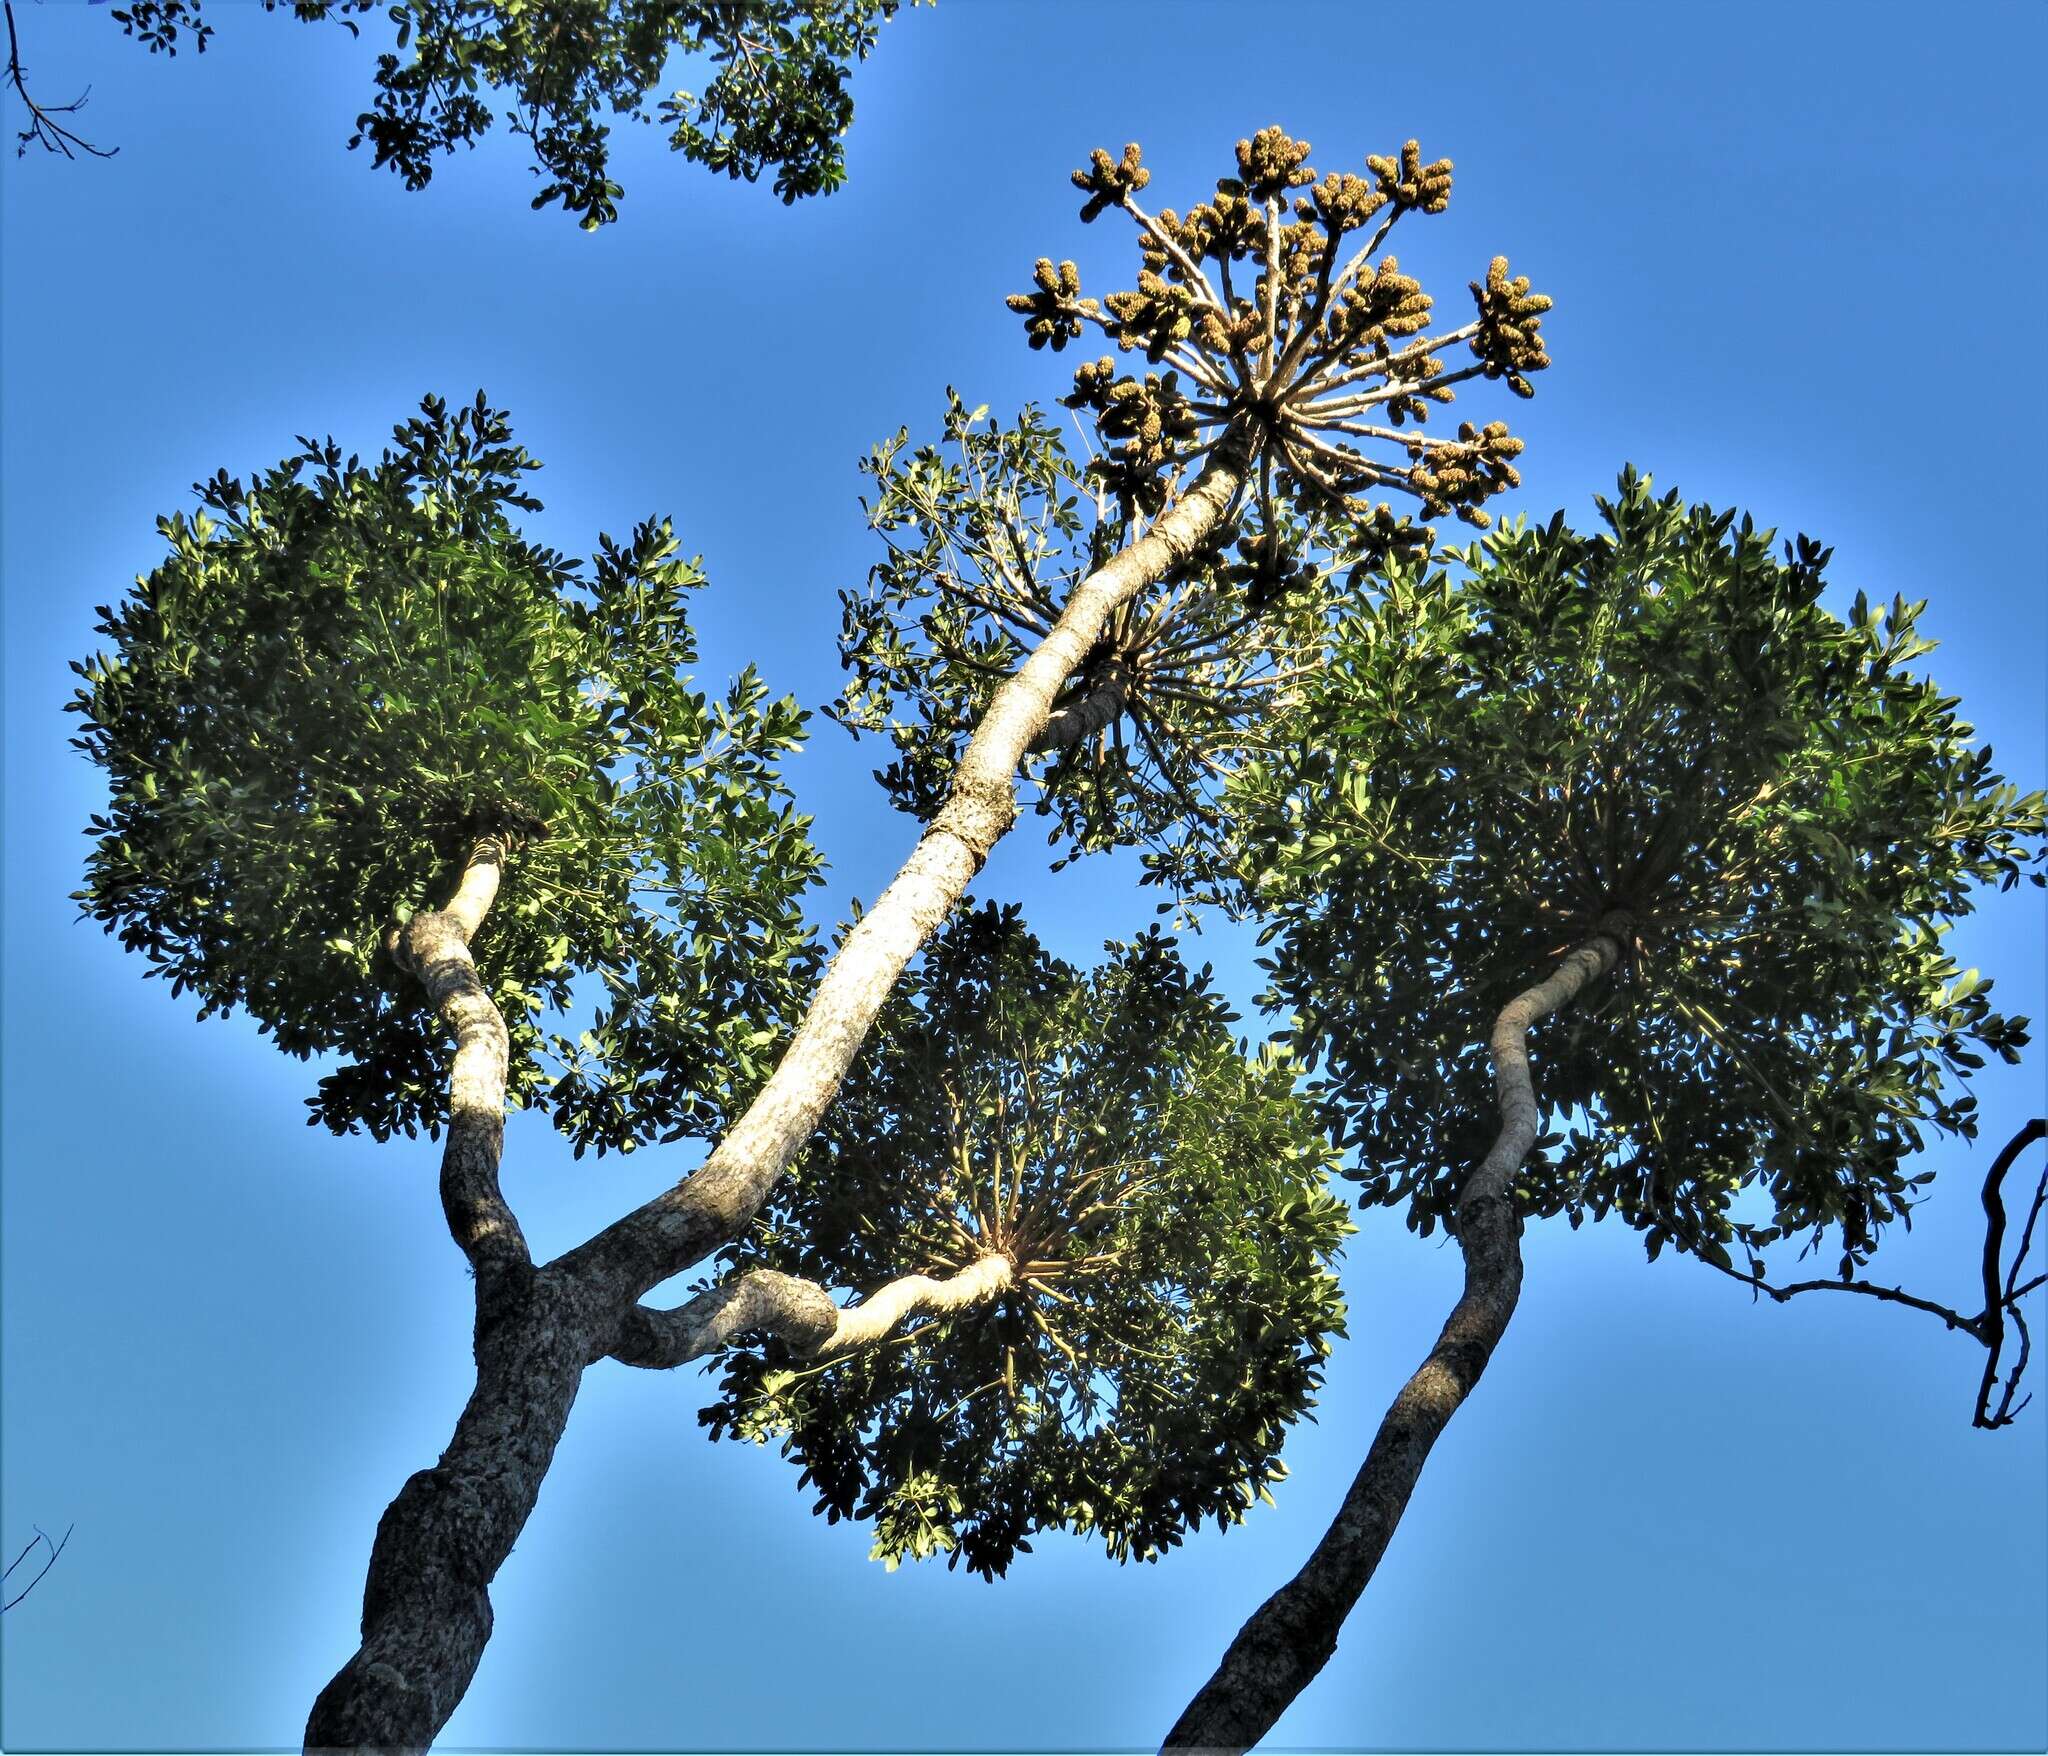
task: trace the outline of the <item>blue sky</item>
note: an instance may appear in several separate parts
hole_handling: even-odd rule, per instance
[[[307,432],[373,451],[425,393],[490,392],[546,467],[535,531],[573,553],[662,511],[706,562],[705,677],[752,661],[811,704],[836,692],[836,598],[876,557],[857,507],[856,457],[899,424],[930,431],[949,383],[999,410],[1067,388],[1001,305],[1039,254],[1121,263],[1124,240],[1079,227],[1066,174],[1093,146],[1142,141],[1162,203],[1197,199],[1252,129],[1279,120],[1335,169],[1413,136],[1458,164],[1451,212],[1404,242],[1403,264],[1447,297],[1499,250],[1555,297],[1553,368],[1510,416],[1529,442],[1520,508],[1584,519],[1625,459],[1699,498],[1832,541],[1838,595],[1929,597],[1934,669],[2024,786],[2044,782],[2042,487],[2032,443],[2048,372],[2030,330],[2048,262],[2033,78],[2048,36],[2038,5],[1973,6],[1953,31],[1904,6],[1585,7],[1433,13],[1376,26],[1364,7],[948,3],[897,19],[859,82],[847,190],[796,210],[667,158],[650,130],[621,134],[624,222],[595,238],[526,205],[533,184],[515,142],[495,137],[414,196],[341,146],[367,96],[373,41],[223,5],[208,55],[151,60],[96,8],[16,7],[39,93],[93,86],[88,132],[122,151],[105,164],[7,159],[0,187],[5,625],[4,1540],[76,1522],[63,1563],[3,1626],[7,1748],[294,1746],[312,1695],[350,1648],[368,1540],[386,1500],[444,1441],[467,1385],[468,1280],[438,1217],[431,1146],[334,1140],[300,1122],[313,1077],[235,1021],[203,1025],[72,910],[97,775],[66,747],[67,669],[199,476],[273,463]],[[1532,1229],[1523,1307],[1484,1385],[1441,1444],[1375,1585],[1274,1748],[2039,1748],[2048,1743],[2048,1409],[1995,1436],[1967,1427],[1980,1351],[1920,1316],[1849,1298],[1753,1308],[1729,1282],[1610,1227]],[[1155,1743],[1247,1612],[1298,1565],[1340,1498],[1379,1414],[1455,1296],[1456,1254],[1370,1216],[1349,1251],[1351,1330],[1276,1508],[1144,1568],[1048,1539],[1003,1582],[867,1562],[864,1532],[821,1522],[775,1454],[701,1438],[692,1379],[593,1370],[533,1521],[494,1591],[499,1628],[446,1749],[1117,1748]],[[1934,1151],[1935,1199],[1879,1255],[1879,1276],[1968,1305],[1983,1162],[2040,1100],[2039,1053],[1984,1080],[1985,1140]],[[823,723],[792,773],[833,868],[820,918],[878,890],[910,840],[866,776],[879,757]],[[538,1251],[562,1249],[686,1168],[687,1157],[573,1162],[542,1129],[514,1120],[505,1179]],[[982,880],[1077,960],[1151,916],[1125,862],[1047,873],[1027,819]],[[2017,1012],[2043,1013],[2043,908],[2031,889],[1992,902],[1955,939]],[[1241,999],[1258,985],[1241,939],[1205,947]]]

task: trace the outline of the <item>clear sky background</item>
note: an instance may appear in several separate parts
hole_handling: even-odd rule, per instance
[[[101,791],[60,710],[95,614],[162,553],[153,528],[200,476],[274,463],[305,432],[373,452],[425,392],[492,395],[546,466],[532,530],[570,552],[666,511],[713,578],[699,609],[709,681],[750,661],[814,705],[836,692],[837,600],[878,554],[857,507],[856,457],[900,424],[931,432],[948,383],[1000,410],[1064,393],[1072,361],[1030,354],[1002,301],[1042,253],[1125,270],[1127,235],[1078,225],[1067,173],[1093,146],[1142,141],[1162,204],[1199,199],[1245,133],[1278,120],[1339,169],[1412,136],[1458,165],[1450,213],[1404,230],[1402,261],[1447,300],[1499,250],[1558,299],[1536,402],[1459,404],[1527,435],[1523,510],[1584,520],[1625,459],[1699,498],[1834,542],[1836,593],[1931,598],[1932,666],[2024,786],[2044,783],[2043,159],[2035,107],[2048,15],[2038,4],[1473,8],[947,3],[897,19],[859,80],[847,189],[796,209],[667,157],[652,129],[621,132],[624,221],[596,237],[528,206],[526,159],[501,132],[415,195],[343,148],[378,42],[223,4],[209,53],[151,60],[97,8],[16,7],[39,94],[93,86],[88,130],[117,160],[4,164],[5,991],[4,1540],[77,1523],[64,1561],[3,1627],[7,1748],[294,1747],[314,1692],[351,1649],[369,1538],[385,1502],[444,1442],[468,1385],[469,1281],[437,1214],[434,1147],[333,1139],[301,1122],[317,1070],[278,1058],[242,1019],[203,1025],[69,904]],[[1532,1228],[1523,1306],[1482,1388],[1449,1430],[1334,1661],[1273,1735],[1274,1748],[2040,1748],[2048,1742],[2047,1406],[1997,1435],[1967,1425],[1981,1351],[1920,1315],[1848,1298],[1772,1306],[1614,1226]],[[1252,1607],[1295,1569],[1339,1502],[1375,1421],[1455,1297],[1457,1254],[1370,1216],[1348,1254],[1352,1331],[1275,1508],[1152,1565],[1119,1569],[1079,1540],[1047,1539],[996,1586],[933,1565],[885,1575],[860,1528],[824,1525],[775,1453],[701,1438],[695,1378],[593,1369],[535,1516],[494,1590],[498,1631],[443,1747],[1076,1749],[1154,1745]],[[1930,1153],[1935,1198],[1879,1255],[1877,1274],[1970,1307],[1983,1164],[2041,1098],[2040,1053],[1984,1078],[1985,1140]],[[575,1164],[541,1127],[514,1120],[505,1179],[539,1253],[566,1247],[689,1167],[685,1147]],[[879,757],[823,722],[792,773],[833,869],[820,923],[877,890],[912,840],[866,776]],[[982,879],[1072,959],[1151,918],[1128,861],[1047,873],[1028,818]],[[2016,1011],[2043,1013],[2043,907],[2030,888],[1993,902],[1956,940]],[[1241,1000],[1258,988],[1242,938],[1205,947]]]

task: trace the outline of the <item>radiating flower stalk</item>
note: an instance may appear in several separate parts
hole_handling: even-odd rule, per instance
[[[894,733],[905,760],[886,776],[900,802],[925,814],[944,796],[950,761],[999,684],[1059,619],[1069,593],[1223,461],[1238,479],[1227,507],[1183,562],[1116,606],[1066,683],[1033,747],[1056,828],[1076,852],[1129,842],[1149,848],[1156,876],[1179,886],[1223,779],[1259,750],[1291,687],[1317,662],[1336,603],[1391,553],[1427,547],[1430,520],[1450,513],[1484,528],[1486,500],[1517,485],[1521,444],[1499,420],[1442,437],[1425,429],[1466,379],[1498,379],[1523,397],[1548,361],[1540,325],[1550,303],[1497,256],[1473,287],[1472,320],[1434,333],[1434,302],[1383,247],[1405,215],[1446,210],[1452,166],[1423,160],[1418,144],[1319,179],[1302,143],[1275,126],[1236,144],[1237,174],[1184,214],[1139,203],[1151,177],[1135,144],[1073,172],[1086,222],[1119,208],[1135,225],[1141,261],[1135,287],[1089,298],[1074,262],[1038,261],[1032,290],[1009,297],[1033,347],[1056,351],[1095,331],[1118,350],[1080,364],[1065,406],[1090,419],[1101,450],[1082,471],[1028,412],[1014,429],[976,430],[980,417],[955,400],[945,434],[965,466],[954,471],[938,451],[881,447],[870,468],[884,489],[872,517],[893,552],[864,597],[848,599],[846,723]],[[916,723],[892,720],[888,704],[901,694],[920,701]],[[1094,525],[1074,514],[1092,490]]]
[[[1151,181],[1135,143],[1117,160],[1099,148],[1072,181],[1087,194],[1083,221],[1118,207],[1138,225],[1142,266],[1135,289],[1083,298],[1075,263],[1038,260],[1034,291],[1010,296],[1033,346],[1059,350],[1091,329],[1168,372],[1128,375],[1109,354],[1079,367],[1067,406],[1092,413],[1109,450],[1095,473],[1117,499],[1148,514],[1167,501],[1183,475],[1231,440],[1256,447],[1260,528],[1278,531],[1275,473],[1284,470],[1303,509],[1349,521],[1362,537],[1392,544],[1407,522],[1364,496],[1383,491],[1411,496],[1429,518],[1451,514],[1486,528],[1485,500],[1520,483],[1513,461],[1524,448],[1503,423],[1461,424],[1456,439],[1422,433],[1431,405],[1455,401],[1454,384],[1476,377],[1504,380],[1517,396],[1533,395],[1529,375],[1550,365],[1539,330],[1550,302],[1497,256],[1471,288],[1476,314],[1467,324],[1431,335],[1434,301],[1383,247],[1404,215],[1443,213],[1450,199],[1451,161],[1425,162],[1412,139],[1397,157],[1368,156],[1368,177],[1338,171],[1318,179],[1306,143],[1273,126],[1237,144],[1238,178],[1219,181],[1213,201],[1151,214],[1136,199]],[[1446,356],[1462,345],[1472,359],[1452,367]],[[1285,545],[1265,543],[1272,565]]]

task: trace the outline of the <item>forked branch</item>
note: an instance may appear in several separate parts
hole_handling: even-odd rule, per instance
[[[2009,1266],[2002,1263],[2007,1220],[2002,1188],[2007,1175],[2029,1145],[2048,1137],[2048,1119],[2034,1118],[2024,1125],[2000,1150],[1987,1173],[1980,1197],[1987,1217],[1982,1259],[1984,1309],[1974,1316],[1904,1290],[1851,1279],[1817,1279],[1779,1286],[1769,1284],[1758,1271],[1748,1274],[1716,1262],[1708,1265],[1780,1304],[1799,1294],[1824,1290],[1857,1294],[1919,1310],[1940,1318],[1947,1328],[1965,1332],[1985,1346],[1987,1355],[1972,1419],[1973,1426],[1990,1431],[2011,1424],[2032,1396],[2016,1397],[2032,1348],[2020,1301],[2048,1280],[2048,1273],[2020,1281],[2044,1205],[2048,1203],[2048,1164],[2044,1168],[2022,1228],[2019,1246]],[[2009,1319],[2018,1340],[2017,1352],[2001,1387],[2000,1380]]]
[[[23,157],[31,144],[39,145],[46,151],[72,160],[81,151],[93,157],[108,158],[117,155],[119,148],[103,149],[93,145],[56,118],[77,115],[86,106],[90,88],[67,104],[43,106],[32,97],[26,84],[26,72],[21,60],[11,0],[5,0],[4,9],[8,41],[7,77],[29,113],[29,126],[17,133],[17,157]]]
[[[7,1566],[1,1578],[10,1578],[32,1552],[41,1547],[49,1551],[48,1556],[28,1583],[0,1606],[0,1611],[10,1610],[23,1601],[54,1565],[68,1542],[75,1525],[67,1528],[63,1538],[53,1544],[45,1532],[36,1527],[34,1536]]]

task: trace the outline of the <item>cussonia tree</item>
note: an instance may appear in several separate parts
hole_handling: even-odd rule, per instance
[[[837,189],[846,177],[842,140],[854,116],[848,80],[900,0],[451,0],[296,0],[289,9],[301,22],[335,21],[356,37],[366,15],[392,26],[392,49],[378,56],[371,107],[357,116],[349,147],[371,146],[376,168],[389,165],[411,191],[428,186],[438,159],[476,144],[497,121],[496,98],[513,133],[529,141],[533,173],[544,180],[531,205],[558,203],[590,231],[617,220],[623,189],[610,175],[610,114],[665,128],[671,149],[716,172],[752,182],[767,173],[784,204]],[[182,44],[203,54],[214,31],[198,0],[129,0],[110,16],[151,52],[175,56]],[[59,155],[112,156],[74,132],[82,103],[43,105],[30,95],[9,4],[9,78],[31,121],[17,140]],[[685,78],[701,72],[703,87],[654,96],[677,57]],[[285,0],[264,0],[264,11],[279,11]]]
[[[1465,1258],[1465,1288],[1430,1355],[1395,1398],[1330,1529],[1300,1572],[1253,1615],[1167,1739],[1168,1748],[1242,1749],[1260,1737],[1333,1652],[1340,1625],[1376,1568],[1434,1442],[1489,1362],[1519,1298],[1523,1219],[1613,1216],[1642,1232],[1652,1259],[1667,1245],[1772,1296],[1846,1290],[1927,1312],[1986,1348],[1975,1424],[2009,1423],[2028,1344],[2021,1302],[2044,1278],[2022,1279],[2047,1176],[2007,1264],[2002,1182],[2040,1121],[1995,1156],[1982,1190],[1988,1220],[1979,1314],[1864,1279],[1881,1234],[1934,1178],[1910,1162],[1931,1137],[1976,1135],[1971,1078],[1990,1056],[2017,1062],[2027,1022],[1992,1010],[1989,981],[1948,957],[1942,938],[1984,885],[2042,884],[2043,798],[2005,784],[1939,687],[1906,667],[1933,647],[1916,631],[1921,604],[1853,605],[1844,621],[1820,605],[1827,552],[1803,537],[1775,557],[1770,534],[1626,475],[1597,536],[1515,523],[1459,555],[1460,577],[1393,560],[1377,593],[1341,606],[1327,663],[1290,698],[1295,731],[1238,771],[1230,791],[1239,899],[1268,920],[1272,993],[1368,1205],[1402,1205],[1416,1231],[1452,1231]],[[1789,1239],[1840,1250],[1833,1278],[1773,1286],[1763,1252]]]
[[[1479,520],[1520,447],[1498,423],[1441,440],[1416,428],[1472,376],[1529,392],[1545,302],[1494,260],[1467,323],[1431,337],[1431,302],[1379,247],[1400,218],[1445,208],[1450,167],[1406,150],[1321,180],[1277,127],[1238,144],[1238,172],[1186,215],[1145,213],[1137,147],[1076,172],[1087,220],[1118,207],[1139,227],[1137,286],[1084,299],[1073,264],[1043,261],[1013,306],[1053,350],[1090,327],[1166,372],[1123,375],[1108,354],[1081,367],[1071,402],[1094,414],[1106,452],[1080,472],[1034,415],[999,433],[956,408],[944,451],[877,453],[875,518],[891,556],[847,606],[848,722],[896,728],[906,753],[889,783],[926,820],[909,860],[826,959],[800,916],[818,862],[779,773],[803,715],[748,673],[718,702],[690,689],[686,596],[699,581],[665,522],[601,543],[587,570],[519,535],[531,462],[484,399],[455,414],[432,399],[372,464],[314,442],[249,484],[216,475],[195,515],[163,523],[169,554],[101,624],[111,648],[81,666],[82,745],[109,776],[83,905],[206,1013],[245,1008],[289,1053],[338,1057],[311,1104],[331,1128],[444,1132],[442,1205],[474,1275],[476,1387],[439,1462],[408,1480],[378,1525],[364,1596],[361,1645],[313,1705],[309,1748],[424,1749],[467,1688],[492,1626],[488,1587],[531,1511],[585,1371],[602,1359],[667,1368],[756,1338],[761,1354],[731,1359],[712,1425],[787,1439],[831,1513],[873,1517],[884,1557],[944,1551],[992,1574],[1044,1524],[1096,1530],[1116,1555],[1155,1556],[1201,1517],[1237,1518],[1276,1474],[1280,1433],[1306,1406],[1340,1311],[1327,1265],[1346,1222],[1322,1183],[1328,1148],[1283,1055],[1244,1056],[1215,997],[1156,936],[1121,946],[1091,975],[1048,960],[1015,919],[958,908],[1015,813],[1021,768],[1078,847],[1138,838],[1177,858],[1212,841],[1219,779],[1256,744],[1263,701],[1294,686],[1321,603],[1372,560],[1418,537],[1371,489]],[[713,1140],[702,1167],[555,1260],[536,1265],[498,1183],[507,1102],[544,1111],[582,1148]],[[656,1285],[723,1252],[727,1272],[677,1309],[641,1303]]]

